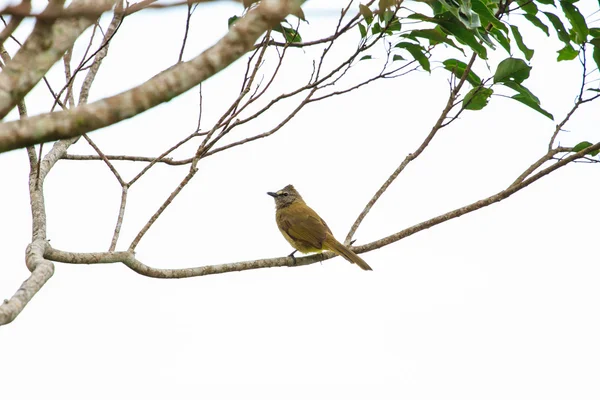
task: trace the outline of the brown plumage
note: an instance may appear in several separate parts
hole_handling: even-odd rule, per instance
[[[361,258],[345,246],[335,239],[331,231],[323,219],[312,209],[306,204],[300,195],[291,184],[277,192],[267,192],[270,196],[274,197],[276,205],[276,220],[279,230],[288,242],[297,250],[303,253],[321,252],[325,250],[329,250],[341,256],[351,263],[355,263],[364,270],[372,270],[370,266]]]

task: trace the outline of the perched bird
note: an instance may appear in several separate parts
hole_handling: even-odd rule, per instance
[[[364,270],[372,270],[370,266],[361,258],[348,248],[336,240],[326,223],[314,210],[307,206],[301,196],[291,184],[278,191],[266,193],[275,198],[277,226],[287,241],[296,249],[290,256],[298,250],[303,253],[321,252],[327,249],[341,256],[351,263],[356,264]]]

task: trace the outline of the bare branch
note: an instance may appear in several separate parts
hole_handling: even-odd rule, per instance
[[[20,288],[9,300],[5,300],[0,306],[0,325],[8,324],[16,318],[33,297],[53,275],[54,269],[53,263],[44,259],[43,255],[45,251],[46,242],[46,215],[42,187],[37,185],[36,172],[40,161],[37,157],[33,147],[28,147],[27,152],[30,165],[29,184],[32,218],[32,241],[26,251],[26,266],[31,272],[30,277],[24,281]],[[19,100],[18,105],[20,118],[27,118],[27,112],[24,100]],[[0,46],[0,55],[4,61],[9,61],[10,57],[1,44]]]
[[[572,148],[563,147],[559,147],[549,151],[543,156],[535,162],[520,175],[511,185],[515,185],[520,183],[529,176],[536,170],[549,160],[553,159],[554,156],[559,153],[568,152],[572,151]]]
[[[192,2],[188,0],[187,7],[187,12],[185,29],[184,36],[182,42],[180,53],[178,58],[178,62],[181,62],[183,59],[183,55],[185,48],[188,36],[190,24],[191,17],[193,12],[192,9]]]
[[[174,199],[194,176],[198,170],[193,165],[190,171],[160,207],[152,216],[148,222],[144,226],[137,235],[132,242],[129,247],[129,251],[133,251],[139,243],[142,238],[145,234],[159,217],[162,213],[171,203]]]
[[[67,81],[67,84],[61,89],[57,95],[58,99],[62,95],[63,91],[68,89],[68,95],[72,89],[72,85],[75,78],[80,72],[87,68],[88,72],[81,87],[79,105],[86,104],[89,95],[89,91],[102,62],[108,53],[110,43],[123,21],[124,16],[123,11],[122,0],[115,0],[116,4],[113,17],[101,44],[97,50],[88,57],[87,55],[93,43],[96,31],[96,28],[100,27],[98,23],[94,24],[94,29],[85,52],[80,63]],[[85,67],[92,58],[95,58],[91,66]],[[55,108],[53,104],[52,110]]]
[[[361,17],[361,13],[356,13],[344,26],[340,28],[341,22],[346,15],[353,1],[351,0],[346,7],[342,10],[340,18],[334,34],[330,35],[330,36],[312,41],[300,42],[278,42],[274,40],[270,40],[267,44],[270,46],[300,48],[309,47],[332,42],[336,40],[343,35],[355,27]],[[371,0],[365,3],[365,6],[370,7],[376,0]]]
[[[296,257],[295,260],[290,257],[283,257],[248,261],[213,265],[209,265],[198,267],[175,269],[162,269],[150,267],[136,259],[134,253],[129,251],[119,252],[77,253],[67,252],[55,249],[48,246],[45,255],[47,259],[58,262],[76,264],[87,264],[122,263],[134,271],[142,275],[155,278],[172,279],[176,279],[215,274],[230,272],[236,272],[255,269],[287,266],[288,267],[294,267],[312,264],[336,257],[335,253],[329,252],[302,257]]]
[[[315,87],[297,107],[276,126],[272,129],[268,131],[261,134],[257,135],[232,143],[225,145],[214,150],[209,151],[204,155],[207,157],[214,154],[237,146],[260,139],[267,137],[278,131],[280,129],[288,122],[307,104],[311,101],[311,97],[317,89]]]
[[[255,42],[264,32],[282,19],[298,6],[298,0],[282,0],[278,2],[262,2],[233,25],[229,31],[218,43],[190,61],[181,63],[161,73],[133,89],[88,105],[83,105],[71,110],[31,117],[24,121],[6,123],[0,126],[0,152],[6,151],[38,143],[74,137],[128,119],[187,91],[221,70],[250,50]],[[13,89],[7,94],[0,93],[0,116],[12,108],[14,96]],[[18,82],[12,82],[4,70],[0,77],[0,87],[15,87]],[[18,63],[11,68],[10,72],[18,76],[24,66]],[[28,86],[23,90],[19,90],[24,94],[32,88]],[[71,29],[72,33],[80,31]],[[78,28],[82,26],[80,21]]]
[[[335,253],[327,252],[294,259],[290,257],[275,258],[178,269],[161,269],[150,267],[137,260],[132,250],[123,252],[75,253],[62,251],[51,248],[48,244],[44,256],[50,260],[58,262],[77,264],[122,263],[139,274],[150,277],[168,279],[186,278],[220,273],[241,271],[262,268],[308,265],[335,257]],[[592,152],[600,149],[600,142],[554,164],[528,179],[510,187],[492,196],[433,218],[389,236],[361,246],[351,247],[354,252],[361,253],[373,250],[388,245],[406,237],[441,223],[495,203],[507,198],[557,169]]]
[[[42,78],[73,44],[79,35],[94,22],[96,18],[81,17],[74,19],[62,20],[51,23],[44,21],[38,21],[28,38],[11,61],[5,67],[0,75],[0,118],[4,118],[15,106]],[[89,0],[74,0],[68,9],[83,7],[95,2]],[[95,0],[96,6],[111,9],[113,0]],[[53,3],[49,4],[48,9],[54,10]],[[52,42],[52,46],[47,45]],[[31,145],[35,143],[27,143]]]
[[[157,163],[162,162],[171,165],[182,165],[190,163],[193,159],[185,160],[180,162],[168,161],[172,159],[164,158],[169,154],[193,138],[203,135],[195,132],[185,138],[157,157],[150,160],[150,164],[143,168],[128,184],[130,186],[132,185],[146,173],[151,167]],[[148,161],[141,159],[145,157],[134,157],[130,159],[132,161]],[[138,158],[134,160],[133,158]]]
[[[54,264],[44,258],[45,241],[37,240],[28,246],[26,257],[26,262],[28,267],[32,272],[29,278],[25,280],[16,293],[9,300],[5,300],[0,306],[0,325],[4,325],[13,321],[20,313],[29,302],[52,276],[54,272]]]
[[[594,145],[561,160],[544,169],[527,179],[511,185],[506,189],[486,198],[438,216],[383,238],[364,245],[359,246],[352,248],[356,253],[360,253],[377,249],[390,244],[421,231],[432,227],[446,221],[453,219],[503,200],[554,171],[597,150],[600,150],[600,141]]]
[[[111,252],[115,250],[119,236],[123,220],[126,207],[126,203],[128,191],[128,186],[126,184],[122,188],[122,193],[117,222],[113,233],[113,237],[109,249]]]
[[[577,99],[574,105],[561,122],[557,125],[555,130],[550,139],[548,146],[548,151],[550,152],[558,135],[561,131],[564,126],[575,112],[581,104],[583,104],[586,102],[583,98],[584,89],[586,84],[586,68],[585,51],[582,51],[583,55],[582,64],[582,79]]]
[[[0,34],[0,45],[3,45],[8,38],[11,37],[14,32],[25,18],[17,16],[13,16],[8,24],[5,23],[5,27]],[[23,0],[18,7],[26,12],[30,12],[31,6],[31,0]],[[4,20],[1,16],[2,20],[4,23]]]
[[[42,21],[52,22],[58,19],[65,19],[79,17],[96,18],[111,9],[93,2],[87,5],[80,5],[77,7],[72,7],[62,10],[52,10],[51,12],[37,13],[32,13],[30,9],[23,3],[16,6],[8,6],[0,11],[0,15],[7,15],[20,18],[35,18]],[[154,9],[158,10],[168,8],[178,7],[189,4],[215,2],[224,0],[189,0],[176,2],[165,4],[154,4],[158,0],[144,0],[127,7],[126,11],[126,15],[130,15],[139,11],[149,9]]]
[[[96,151],[99,156],[105,163],[111,171],[122,187],[124,187],[128,185],[125,183],[116,169],[112,164],[106,157],[94,142],[85,134],[83,136],[90,145]]]
[[[430,132],[415,152],[409,154],[384,183],[367,204],[352,226],[345,239],[346,244],[350,243],[351,239],[361,223],[373,206],[397,177],[406,167],[409,163],[418,157],[425,149],[433,139],[439,130],[443,127],[443,123],[454,106],[455,100],[467,77],[476,58],[476,54],[474,52],[467,66],[456,87],[452,88],[445,107]]]
[[[183,160],[174,160],[171,158],[144,157],[141,156],[109,155],[104,156],[109,160],[143,162],[153,162],[164,163],[170,165],[175,165],[175,166],[188,164],[191,162],[191,158]],[[95,155],[79,155],[67,154],[62,157],[63,160],[84,160],[89,161],[93,160],[98,161],[103,161],[102,157]]]

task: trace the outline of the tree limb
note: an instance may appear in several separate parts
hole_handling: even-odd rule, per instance
[[[50,22],[38,20],[31,34],[13,58],[5,67],[0,74],[0,118],[4,118],[29,91],[46,75],[49,70],[65,53],[74,43],[77,38],[97,19],[89,17],[83,17]],[[110,9],[114,0],[75,0],[69,8],[84,7],[90,3],[96,3],[98,7]],[[30,142],[19,147],[35,144]],[[54,4],[50,3],[49,8]]]
[[[20,313],[33,297],[53,275],[54,271],[54,264],[43,257],[46,242],[42,240],[37,240],[28,246],[26,254],[26,262],[28,267],[32,272],[29,278],[25,280],[21,286],[17,291],[9,300],[5,300],[0,306],[0,325],[4,325],[13,321]]]
[[[35,144],[54,140],[70,138],[117,123],[170,100],[192,88],[223,69],[253,48],[255,41],[268,29],[278,23],[298,6],[299,0],[282,0],[277,2],[262,2],[234,24],[228,32],[218,43],[188,62],[182,62],[150,79],[146,82],[128,91],[87,105],[83,105],[71,110],[39,115],[25,120],[6,123],[0,126],[0,153]],[[14,105],[10,93],[15,93],[11,88],[17,84],[7,81],[6,74],[0,75],[0,87],[5,88],[4,93],[0,92],[0,113],[9,111]],[[13,68],[12,73],[18,75],[25,66],[17,63],[18,68]]]

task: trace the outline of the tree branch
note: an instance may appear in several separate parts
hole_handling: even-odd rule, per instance
[[[39,115],[26,120],[6,123],[0,126],[0,152],[11,150],[43,142],[74,137],[122,121],[167,101],[189,90],[229,65],[253,47],[254,43],[262,34],[280,21],[298,6],[299,0],[282,0],[278,2],[262,2],[234,24],[228,32],[218,43],[190,61],[181,63],[161,73],[133,89],[88,105],[83,105],[71,110]],[[10,95],[0,93],[0,111],[12,108],[7,105],[13,104]],[[1,80],[5,73],[0,76],[0,87],[11,87],[15,85]],[[24,68],[21,64],[19,69],[13,67],[12,74],[18,74]]]
[[[13,321],[20,313],[33,297],[44,285],[52,276],[54,272],[54,264],[44,258],[44,249],[46,242],[42,240],[37,240],[28,246],[26,254],[26,263],[28,267],[32,272],[29,278],[25,280],[18,290],[9,300],[5,300],[0,306],[0,325],[4,325]]]
[[[38,20],[32,32],[11,61],[5,67],[0,75],[0,118],[4,118],[16,105],[46,74],[49,70],[65,53],[74,43],[77,38],[97,19],[89,17],[83,17],[52,22]],[[95,1],[89,0],[75,0],[68,9],[83,7]],[[96,6],[108,9],[112,8],[113,0],[95,0]],[[41,142],[30,142],[17,147],[23,147]],[[4,146],[0,144],[1,151],[5,151]],[[54,4],[50,2],[48,9]],[[24,122],[19,122],[15,124],[24,124]]]
[[[476,53],[473,53],[469,62],[456,87],[451,90],[446,104],[438,119],[427,136],[415,152],[408,154],[402,162],[384,183],[367,204],[356,220],[353,224],[345,239],[344,243],[348,244],[365,217],[369,213],[373,206],[397,177],[406,167],[406,166],[421,154],[433,139],[436,134],[442,127],[447,116],[454,106],[455,100],[467,77],[476,58]]]
[[[172,279],[176,279],[215,274],[230,272],[236,272],[254,269],[288,266],[286,267],[293,267],[312,264],[332,258],[336,256],[333,252],[328,252],[302,257],[296,257],[295,260],[291,257],[283,257],[248,261],[177,269],[163,269],[151,267],[137,260],[133,252],[128,251],[118,252],[76,253],[61,251],[48,246],[45,253],[45,257],[50,260],[58,262],[74,264],[91,264],[122,263],[134,271],[142,275],[155,278]]]
[[[600,150],[600,141],[592,146],[589,147],[561,160],[546,168],[529,178],[518,182],[518,179],[506,189],[486,198],[438,216],[383,238],[364,245],[359,246],[352,248],[356,253],[360,253],[377,249],[390,244],[421,231],[447,221],[477,210],[505,199],[524,188],[554,171],[596,150]]]

